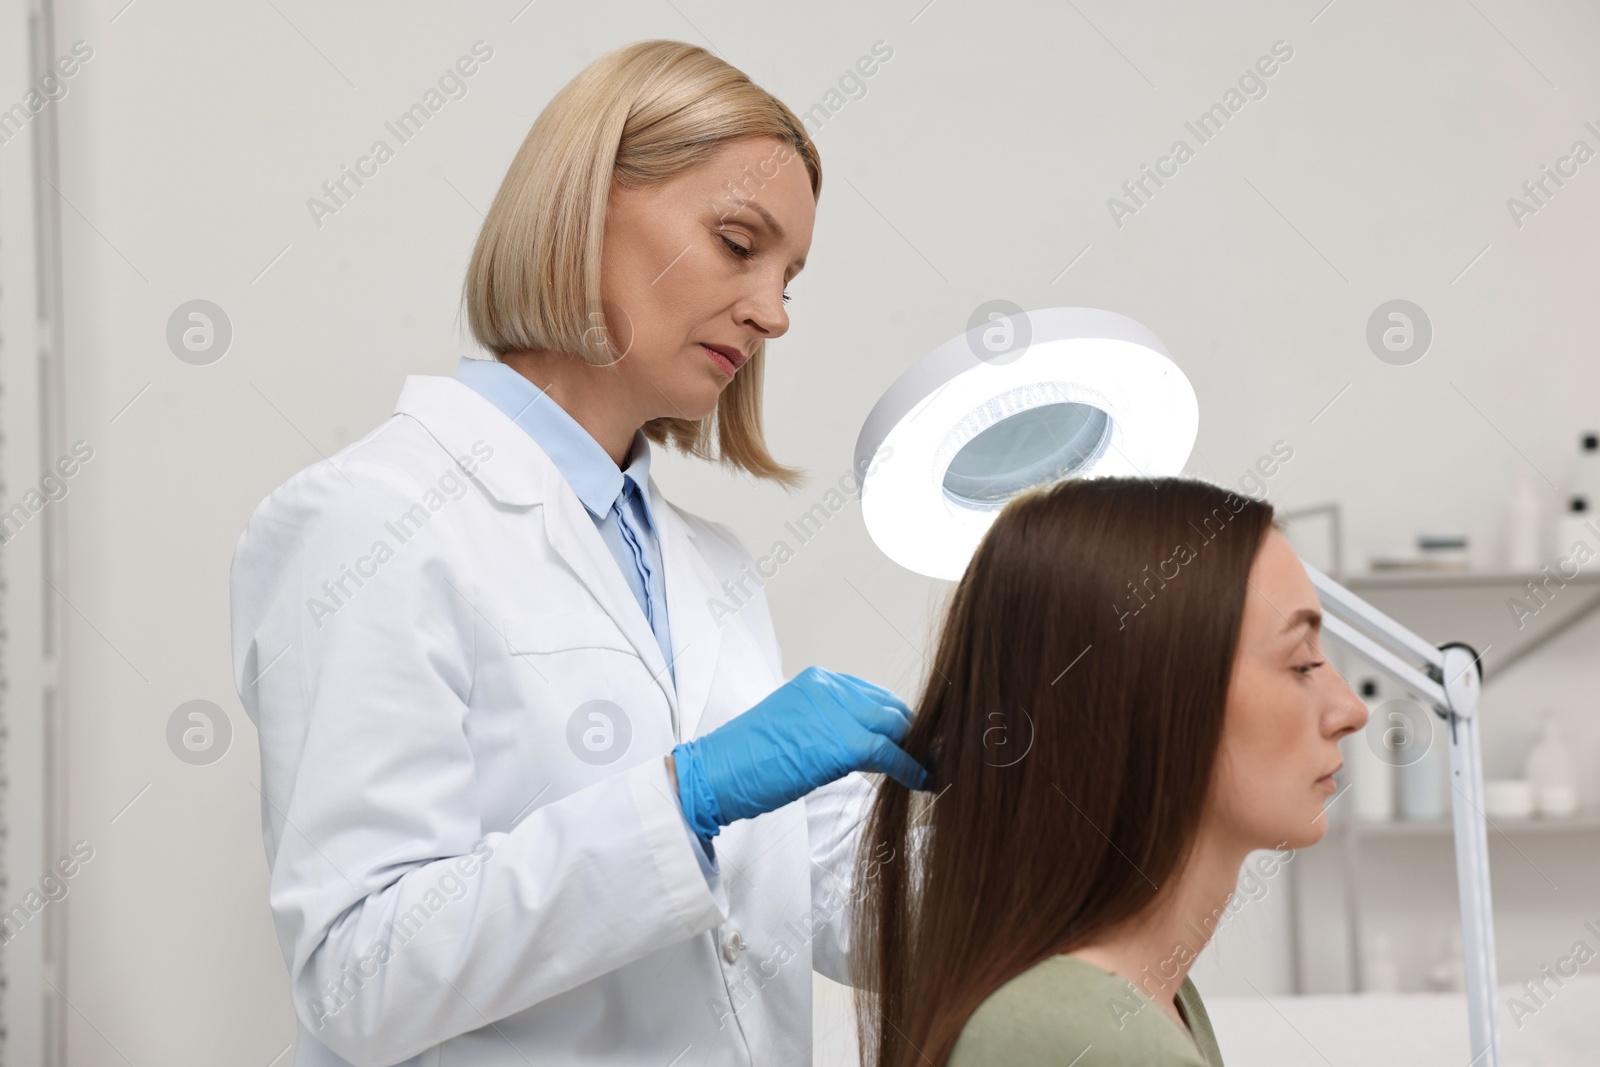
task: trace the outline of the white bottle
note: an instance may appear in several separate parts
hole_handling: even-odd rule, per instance
[[[1526,468],[1519,466],[1515,486],[1508,508],[1506,565],[1508,570],[1519,573],[1535,572],[1541,567],[1541,506],[1537,488]]]
[[[1362,992],[1373,993],[1400,993],[1400,980],[1398,964],[1394,957],[1388,933],[1378,932],[1372,936],[1369,947],[1363,958],[1363,977]]]
[[[1449,794],[1449,735],[1442,721],[1428,708],[1417,701],[1410,724],[1412,730],[1405,736],[1398,729],[1392,732],[1392,740],[1397,739],[1396,750],[1399,763],[1397,775],[1399,812],[1401,819],[1409,821],[1439,821],[1447,817]]]
[[[1600,527],[1600,523],[1596,523],[1592,497],[1574,492],[1567,497],[1565,510],[1556,525],[1553,559],[1556,565],[1553,569],[1563,576],[1569,577],[1586,566],[1592,570],[1600,565],[1600,542],[1591,526]],[[1587,543],[1587,552],[1573,549],[1580,542]]]
[[[1452,927],[1445,940],[1446,944],[1441,955],[1429,971],[1427,978],[1428,988],[1438,992],[1463,991],[1465,987],[1465,976],[1464,955],[1459,927]]]
[[[1388,822],[1394,819],[1395,806],[1393,753],[1387,746],[1385,724],[1373,721],[1377,714],[1378,692],[1376,680],[1368,678],[1359,683],[1361,696],[1369,711],[1369,728],[1349,734],[1343,752],[1349,774],[1355,819],[1366,822]],[[1382,746],[1382,751],[1374,751],[1374,745]]]
[[[1591,501],[1600,500],[1600,435],[1593,431],[1586,431],[1580,436],[1578,453],[1569,463],[1566,489],[1568,495],[1583,495]]]
[[[1560,718],[1553,710],[1546,713],[1540,738],[1528,751],[1524,764],[1525,776],[1534,788],[1536,810],[1542,815],[1559,817],[1572,815],[1576,806],[1576,769]]]

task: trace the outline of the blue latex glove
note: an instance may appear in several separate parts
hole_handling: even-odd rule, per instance
[[[895,693],[861,679],[809,666],[749,710],[703,736],[676,746],[672,752],[682,807],[694,832],[706,842],[731,822],[769,812],[856,770],[887,773],[909,788],[926,788],[928,773],[898,747],[910,724],[910,709]]]

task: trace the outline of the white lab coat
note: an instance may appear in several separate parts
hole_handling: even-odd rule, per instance
[[[810,1063],[812,969],[846,982],[850,871],[870,783],[858,772],[772,813],[725,827],[714,841],[720,872],[707,883],[662,761],[672,747],[749,709],[784,681],[779,649],[752,557],[727,527],[678,510],[648,485],[661,543],[677,688],[646,619],[589,515],[536,442],[487,400],[452,377],[408,376],[393,416],[361,440],[290,478],[257,507],[238,543],[231,578],[234,682],[260,737],[263,830],[270,873],[270,904],[300,1026],[295,1065],[769,1065]]]

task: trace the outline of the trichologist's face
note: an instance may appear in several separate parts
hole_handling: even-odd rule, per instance
[[[623,353],[623,378],[636,406],[649,418],[666,416],[697,420],[712,414],[719,396],[760,342],[784,335],[790,323],[784,304],[784,288],[805,265],[816,211],[807,171],[793,148],[773,138],[753,137],[726,143],[711,160],[660,185],[642,189],[612,188],[602,258],[602,296],[613,346]],[[706,345],[731,348],[728,359],[711,355]]]
[[[1331,773],[1342,764],[1338,739],[1366,725],[1367,708],[1324,657],[1321,645],[1320,609],[1315,590],[1291,545],[1281,533],[1272,529],[1264,540],[1250,571],[1238,649],[1229,690],[1212,800],[1218,830],[1248,848],[1301,848],[1319,841],[1329,826],[1324,806],[1334,790]]]

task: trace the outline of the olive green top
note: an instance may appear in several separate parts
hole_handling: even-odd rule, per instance
[[[1045,960],[1004,984],[980,1004],[965,1024],[948,1059],[946,1067],[1014,1067],[1045,1064],[1062,1067],[1222,1067],[1222,1058],[1199,992],[1187,975],[1175,996],[1176,1006],[1188,1025],[1187,1032],[1128,979],[1076,957],[1059,954]]]

